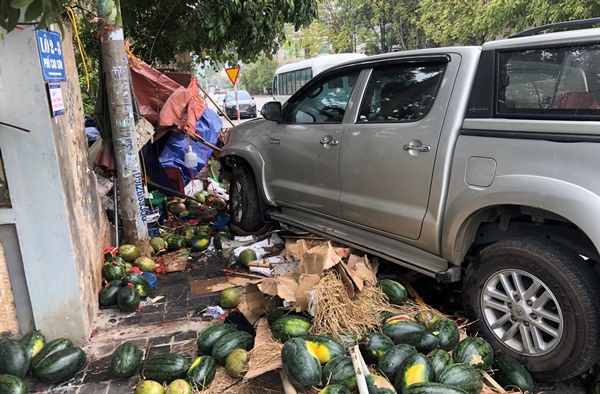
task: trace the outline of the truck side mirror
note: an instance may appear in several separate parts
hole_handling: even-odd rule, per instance
[[[273,102],[268,102],[263,105],[261,109],[261,114],[265,119],[279,122],[281,119],[281,103],[276,101],[271,101]]]

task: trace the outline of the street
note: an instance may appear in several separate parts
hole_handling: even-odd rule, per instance
[[[268,95],[255,95],[253,97],[256,103],[257,109],[257,118],[261,118],[260,111],[262,107],[266,102],[273,101],[272,96]],[[235,119],[231,119],[234,125],[229,124],[226,118],[222,117],[223,123],[223,128],[228,128],[238,124],[238,121]],[[209,100],[207,100],[210,109],[217,111],[216,106]],[[253,118],[244,118],[239,121],[240,124],[250,120]],[[210,98],[216,102],[217,95],[211,93]]]

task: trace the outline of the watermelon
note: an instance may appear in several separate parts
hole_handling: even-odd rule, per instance
[[[403,391],[403,394],[466,394],[468,393],[454,386],[433,382],[427,382],[425,383],[417,383],[410,386]]]
[[[453,352],[453,358],[455,363],[464,363],[472,366],[478,369],[487,370],[491,367],[493,361],[494,355],[493,349],[489,343],[483,339],[478,337],[467,337],[457,345]]]
[[[403,285],[397,282],[390,279],[383,279],[377,282],[376,287],[380,288],[383,292],[387,296],[390,303],[396,305],[403,305],[407,298],[407,292]]]
[[[111,371],[113,375],[119,378],[130,377],[132,376],[141,364],[142,354],[139,348],[135,345],[126,341],[116,349],[111,359]]]
[[[128,284],[132,284],[142,299],[143,298],[147,297],[151,290],[151,286],[148,280],[142,275],[135,272],[128,272],[124,277],[122,282],[124,287],[128,285]]]
[[[62,383],[74,377],[82,368],[86,361],[86,354],[80,347],[70,347],[58,351],[50,355],[40,362],[32,371],[33,376],[47,383]]]
[[[366,363],[371,364],[377,364],[380,358],[383,354],[394,346],[394,342],[387,336],[382,334],[377,333],[373,333],[361,339],[359,343],[359,348],[364,359]]]
[[[212,357],[213,357],[218,365],[225,365],[226,359],[233,350],[240,349],[251,350],[254,345],[254,338],[250,333],[243,331],[233,331],[235,332],[228,333],[219,338],[214,345],[211,352]]]
[[[190,367],[189,361],[183,356],[176,354],[156,354],[149,357],[145,362],[142,371],[142,375],[145,379],[155,381],[161,383],[165,382],[169,383],[177,379],[181,379],[185,378],[187,372]]]
[[[250,357],[248,351],[244,349],[236,349],[228,355],[225,363],[225,367],[228,375],[236,379],[242,378],[246,373],[248,369],[248,365]]]
[[[293,337],[301,337],[307,335],[309,330],[311,327],[311,320],[303,316],[289,315],[278,319],[272,324],[271,329],[274,338],[285,341]]]
[[[413,346],[406,344],[400,344],[394,346],[384,353],[379,360],[377,366],[380,372],[384,374],[390,381],[394,381],[396,371],[401,364],[409,357],[418,353]]]
[[[39,353],[32,358],[30,366],[32,370],[36,368],[38,364],[46,358],[55,353],[61,350],[72,347],[73,343],[69,339],[63,338],[59,338],[49,342],[43,347]]]
[[[338,356],[326,364],[322,372],[322,381],[323,385],[338,384],[346,387],[353,392],[357,387],[357,381],[351,357],[347,356]]]
[[[192,238],[188,241],[187,246],[190,247],[191,251],[194,252],[200,252],[206,250],[210,245],[210,235],[203,233],[199,233]]]
[[[167,389],[165,390],[165,394],[193,394],[192,388],[189,383],[185,380],[181,379],[176,379],[168,385]]]
[[[221,291],[219,298],[219,303],[221,307],[228,309],[237,307],[240,302],[242,298],[242,293],[240,289],[236,287],[232,287]]]
[[[216,372],[216,368],[217,368],[215,360],[209,355],[205,355],[196,359],[192,364],[186,374],[186,381],[194,388],[198,390],[202,390],[208,387],[214,379]]]
[[[108,283],[100,290],[99,295],[99,304],[102,306],[113,306],[117,304],[117,296],[118,292],[123,286],[122,281],[119,279],[112,281]]]
[[[136,385],[135,390],[135,394],[164,394],[165,392],[164,388],[162,384],[156,381],[149,380],[145,380]]]
[[[180,235],[172,235],[166,240],[168,248],[170,251],[178,250],[186,246],[186,241],[184,237]]]
[[[393,320],[388,319],[381,327],[382,333],[390,338],[394,341],[398,336],[409,332],[420,331],[426,331],[425,326],[415,321],[397,319]]]
[[[432,382],[435,377],[433,368],[427,357],[419,353],[410,356],[401,364],[396,372],[394,386],[397,391],[403,393],[407,387],[417,383],[428,382]]]
[[[483,386],[483,381],[481,375],[477,369],[467,364],[459,363],[458,364],[454,364],[446,368],[437,378],[437,382],[457,387],[469,394],[479,394]]]
[[[437,348],[439,341],[438,337],[432,333],[425,331],[416,331],[414,332],[410,332],[400,335],[395,338],[394,343],[399,344],[408,344],[414,346],[418,352],[426,354]]]
[[[430,327],[437,321],[443,318],[436,311],[428,309],[420,311],[414,316],[415,320],[421,324],[429,330],[432,331]]]
[[[23,378],[28,371],[30,366],[30,359],[28,355],[27,350],[19,341],[5,338],[0,339],[0,374],[8,374]]]
[[[113,261],[108,261],[104,263],[102,272],[105,279],[109,282],[120,279],[126,274],[126,270],[124,264]]]
[[[449,366],[453,364],[453,360],[451,355],[446,351],[441,349],[437,349],[430,353],[428,357],[435,372],[436,380],[445,369]]]
[[[346,387],[341,385],[335,384],[336,385],[331,385],[327,386],[322,390],[317,394],[352,394],[350,390]]]
[[[27,394],[27,388],[23,380],[16,376],[8,374],[0,374],[0,393],[5,394]]]
[[[317,357],[305,340],[298,338],[291,338],[282,346],[281,357],[283,369],[289,380],[296,389],[301,390],[306,390],[318,385],[321,381],[322,375],[321,365]]]
[[[23,345],[26,351],[28,358],[31,359],[38,354],[45,345],[46,344],[46,340],[43,334],[39,331],[34,330],[31,331],[21,338],[19,342]]]
[[[138,307],[140,303],[140,295],[132,285],[122,287],[117,294],[117,303],[121,311],[126,313],[130,312],[134,312]]]
[[[371,374],[366,376],[366,381],[369,394],[396,394],[396,391],[393,385],[384,377],[379,375]]]
[[[526,391],[533,392],[533,387],[534,383],[531,375],[518,361],[511,357],[506,355],[497,355],[494,359],[493,364],[494,374],[494,378],[501,386],[505,388],[509,386],[518,388],[524,392]]]
[[[433,323],[430,327],[430,331],[434,333],[438,337],[439,341],[439,348],[447,351],[451,351],[456,347],[459,342],[459,331],[457,323],[451,320],[447,319],[440,319]]]
[[[197,344],[198,350],[200,354],[211,354],[213,346],[217,341],[220,338],[224,335],[238,330],[234,325],[227,323],[223,324],[219,324],[208,328],[201,332],[197,339]]]
[[[334,358],[340,356],[346,355],[346,350],[344,346],[332,339],[322,336],[313,335],[309,335],[304,338],[308,344],[313,350],[317,356],[322,365],[326,364]]]

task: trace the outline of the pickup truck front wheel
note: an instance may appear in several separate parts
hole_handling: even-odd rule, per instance
[[[489,341],[496,351],[512,356],[522,363],[537,379],[548,381],[558,381],[575,377],[593,365],[600,357],[600,289],[597,276],[588,264],[575,253],[555,242],[541,239],[501,240],[482,250],[467,269],[463,282],[463,298],[467,315],[475,323],[480,335]]]
[[[236,165],[233,169],[230,184],[230,194],[229,198],[230,214],[230,222],[244,231],[249,232],[253,232],[257,231],[263,227],[263,223],[261,215],[257,186],[253,172],[245,166],[241,165]]]

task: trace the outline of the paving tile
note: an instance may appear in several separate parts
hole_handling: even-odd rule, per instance
[[[106,382],[103,382],[99,383],[91,383],[85,384],[79,387],[77,394],[106,394],[110,383]]]
[[[186,319],[188,318],[188,310],[186,309],[173,309],[175,310],[170,310],[164,313],[164,321],[173,321],[177,320]]]
[[[178,343],[176,342],[186,341],[192,339],[196,340],[197,336],[198,335],[196,331],[190,330],[191,331],[187,331],[177,332],[173,334],[173,342]]]
[[[156,303],[154,304],[149,304],[144,306],[140,312],[142,315],[151,313],[164,312],[165,308],[165,303]]]
[[[166,311],[182,308],[188,308],[188,300],[184,297],[183,296],[180,300],[170,301],[166,302]]]
[[[174,335],[165,335],[167,336],[154,337],[149,339],[148,341],[148,345],[152,347],[154,346],[161,345],[171,344],[173,336]]]
[[[163,321],[164,313],[154,313],[152,314],[142,315],[140,322],[141,325],[161,322]]]
[[[157,346],[149,348],[146,355],[146,359],[150,357],[155,354],[162,354],[171,353],[171,346],[169,345],[163,345],[161,346]]]
[[[136,325],[140,324],[142,318],[142,314],[137,314],[135,315],[134,315],[122,318],[118,321],[117,326],[121,327],[128,326]]]
[[[134,382],[132,379],[115,379],[110,381],[108,389],[107,394],[118,394],[129,393],[133,391],[132,389],[137,383],[141,379],[137,376]]]

